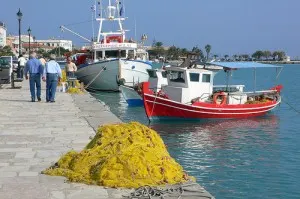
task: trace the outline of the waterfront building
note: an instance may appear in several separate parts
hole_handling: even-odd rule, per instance
[[[38,44],[42,49],[43,47],[45,51],[48,51],[56,48],[61,47],[67,50],[72,51],[72,45],[73,45],[71,40],[52,39],[48,39],[50,40],[36,40],[32,43],[34,43]]]
[[[0,21],[0,47],[2,47],[6,46],[6,31],[7,31],[6,27],[4,23]]]
[[[61,47],[66,49],[67,50],[72,51],[72,47],[73,45],[71,40],[61,40],[57,39],[41,40],[36,40],[35,37],[30,36],[30,47],[31,51],[43,50],[46,52],[47,52],[56,48]],[[18,54],[19,44],[19,38],[20,37],[16,36],[9,35],[6,39],[6,43],[10,46],[15,54]],[[29,53],[29,36],[27,35],[21,35],[22,48],[22,52],[27,53]]]

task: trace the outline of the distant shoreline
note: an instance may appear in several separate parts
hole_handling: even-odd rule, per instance
[[[270,64],[300,64],[300,61],[258,61],[259,63]]]

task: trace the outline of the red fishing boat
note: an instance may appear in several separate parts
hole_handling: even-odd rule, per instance
[[[280,68],[278,75],[281,71],[282,67],[268,64],[261,64],[254,62],[213,62],[203,68],[185,68],[173,67],[167,68],[168,85],[162,87],[161,92],[155,92],[149,88],[149,82],[143,82],[142,94],[144,103],[144,107],[147,115],[150,120],[160,119],[182,119],[235,118],[244,118],[264,115],[264,114],[273,109],[280,104],[281,100],[280,92],[282,88],[281,84],[267,90],[256,91],[244,92],[244,85],[229,85],[229,80],[233,70],[248,68],[253,68],[255,72],[257,68],[271,68],[269,67]],[[209,65],[220,67],[227,73],[227,85],[213,86],[214,76],[221,70],[210,69]],[[256,86],[256,74],[254,80]]]

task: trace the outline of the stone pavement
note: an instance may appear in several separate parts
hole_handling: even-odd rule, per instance
[[[47,168],[57,161],[61,155],[72,149],[77,150],[81,150],[90,141],[90,137],[95,135],[95,130],[99,124],[116,123],[121,122],[118,118],[111,113],[105,106],[93,98],[88,94],[78,96],[74,96],[64,93],[57,93],[56,103],[45,103],[45,90],[42,90],[42,102],[30,103],[30,98],[28,81],[23,81],[21,89],[10,89],[9,85],[5,85],[0,91],[0,199],[97,199],[106,199],[121,198],[125,193],[126,195],[131,191],[127,190],[106,189],[102,187],[71,183],[66,182],[66,179],[62,177],[51,177],[40,174],[41,171]]]

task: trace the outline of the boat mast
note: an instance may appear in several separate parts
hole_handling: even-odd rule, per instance
[[[106,12],[107,17],[103,16],[103,0],[99,0],[98,3],[100,6],[100,18],[95,19],[98,21],[100,21],[98,34],[97,41],[99,43],[101,42],[101,38],[103,35],[103,40],[105,44],[106,42],[106,36],[111,35],[118,35],[122,36],[123,42],[125,39],[125,31],[123,28],[122,20],[123,21],[126,19],[123,17],[121,17],[123,6],[123,4],[121,8],[121,2],[120,0],[116,0],[116,6],[113,6],[111,2],[111,0],[108,1],[108,4]],[[120,29],[114,32],[108,32],[104,33],[102,29],[103,27],[103,22],[106,21],[117,21]],[[117,14],[115,13],[117,10]]]

